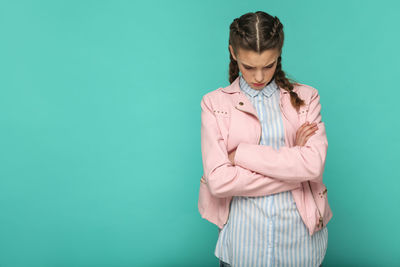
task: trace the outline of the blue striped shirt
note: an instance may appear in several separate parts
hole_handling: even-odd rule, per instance
[[[220,232],[215,250],[216,257],[234,267],[239,266],[253,267],[260,266],[290,266],[303,267],[320,266],[326,253],[328,238],[328,231],[326,226],[311,237],[297,210],[295,202],[290,191],[264,196],[255,197],[233,196],[228,220]],[[262,135],[260,141],[260,145],[272,146],[276,150],[285,145],[283,123],[279,104],[280,98],[279,88],[274,79],[261,90],[252,89],[241,75],[240,78],[240,89],[248,98],[256,110],[262,127]]]

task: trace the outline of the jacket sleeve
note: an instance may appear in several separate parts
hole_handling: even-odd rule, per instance
[[[302,186],[300,182],[292,181],[287,182],[277,180],[272,178],[255,172],[242,167],[233,165],[229,159],[227,150],[214,113],[209,98],[206,94],[201,101],[201,147],[204,173],[203,176],[211,194],[218,198],[222,198],[230,196],[263,196],[291,190]]]
[[[310,100],[306,117],[306,121],[317,123],[318,129],[307,141],[304,146],[282,147],[277,151],[270,146],[266,146],[244,143],[239,144],[236,151],[234,161],[235,164],[264,175],[284,181],[296,181],[303,182],[309,180],[315,182],[322,182],[322,174],[324,170],[328,144],[325,128],[325,124],[321,120],[321,112],[320,98],[318,91],[314,89]]]

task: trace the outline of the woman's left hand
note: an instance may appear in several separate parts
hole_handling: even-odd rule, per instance
[[[236,149],[234,150],[228,154],[228,157],[229,159],[232,163],[234,166],[234,159],[236,151]]]

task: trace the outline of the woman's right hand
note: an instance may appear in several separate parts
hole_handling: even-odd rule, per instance
[[[318,131],[318,127],[315,122],[311,124],[308,123],[310,122],[306,122],[300,126],[296,133],[296,138],[295,145],[298,146],[304,146],[308,139],[314,134],[317,129]]]

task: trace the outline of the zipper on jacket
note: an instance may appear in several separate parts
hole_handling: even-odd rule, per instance
[[[322,229],[323,225],[323,218],[316,202],[314,197],[312,189],[310,183],[309,179],[308,181],[307,181],[312,194],[313,199],[317,209],[320,217],[319,216],[319,220],[318,227],[321,227]]]
[[[308,181],[307,181],[313,198],[314,202],[319,214],[319,220],[318,227],[320,226],[322,229],[323,225],[323,218],[316,202],[314,197],[312,189],[310,183],[309,179]],[[288,122],[290,122],[290,121],[286,115],[286,114],[283,107],[282,100],[282,96],[280,99],[280,103],[279,103],[280,105],[282,114],[284,115]]]

